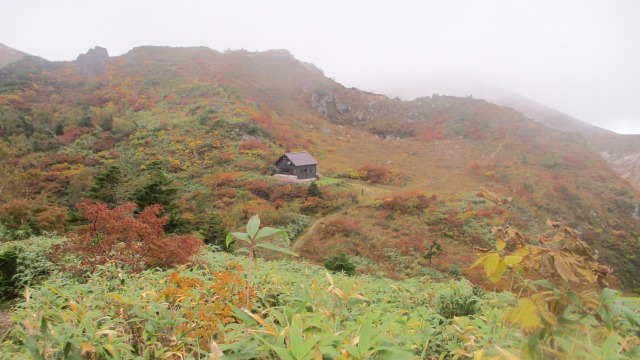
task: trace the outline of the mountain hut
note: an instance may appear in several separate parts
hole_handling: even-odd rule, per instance
[[[275,164],[276,168],[276,174],[294,175],[299,179],[309,179],[316,178],[317,174],[317,161],[307,152],[287,152],[278,159]]]

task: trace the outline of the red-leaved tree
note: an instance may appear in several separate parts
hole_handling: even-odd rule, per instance
[[[163,227],[167,222],[169,218],[157,216],[161,211],[161,205],[155,205],[147,207],[137,214],[134,213],[137,207],[134,203],[129,202],[112,209],[106,204],[83,198],[76,207],[87,220],[88,224],[81,227],[78,231],[78,235],[62,246],[61,253],[71,253],[77,255],[81,260],[82,269],[90,271],[98,265],[111,261],[120,262],[124,268],[135,272],[157,267],[162,268],[167,268],[188,262],[202,244],[200,240],[191,236],[166,236]]]

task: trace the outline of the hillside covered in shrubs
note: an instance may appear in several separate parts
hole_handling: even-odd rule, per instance
[[[476,99],[434,96],[406,102],[336,84],[313,65],[298,61],[286,51],[220,53],[206,48],[140,47],[116,58],[101,50],[82,61],[98,58],[99,67],[27,57],[0,70],[0,281],[5,299],[20,305],[12,312],[15,328],[5,336],[6,357],[85,358],[205,358],[220,351],[241,358],[341,358],[438,358],[536,356],[531,351],[551,357],[572,351],[564,341],[594,333],[593,341],[573,343],[585,358],[616,353],[632,358],[637,345],[635,300],[622,296],[638,290],[640,235],[637,189],[613,172],[579,135],[550,129],[513,110]],[[285,237],[272,236],[256,252],[255,271],[250,280],[240,240],[227,242],[227,234],[240,232],[257,213],[263,226],[284,230],[299,258],[268,250],[288,248]],[[275,161],[287,151],[308,151],[318,160],[319,179],[312,183],[289,183],[273,177]],[[523,249],[547,266],[535,269]],[[577,267],[577,260],[593,259],[593,267]],[[515,319],[533,315],[539,318],[533,325]],[[564,320],[581,323],[580,329],[566,329]],[[512,229],[509,239],[492,229]],[[505,308],[524,313],[506,318]],[[531,283],[555,276],[552,283]],[[598,288],[584,285],[602,280]]]

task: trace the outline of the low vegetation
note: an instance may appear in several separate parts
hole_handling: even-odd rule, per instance
[[[256,241],[283,232],[268,227],[260,229],[259,219],[255,216],[247,226],[247,232],[229,234],[228,241],[241,240],[249,245],[249,257],[240,257],[204,246],[190,264],[168,269],[133,269],[123,259],[98,264],[85,277],[61,276],[52,267],[34,264],[43,276],[27,285],[11,316],[15,326],[4,337],[0,358],[154,358],[177,359],[233,358],[328,359],[358,358],[429,359],[535,358],[630,359],[640,356],[640,301],[610,289],[597,287],[605,280],[608,269],[600,265],[573,229],[550,222],[559,231],[554,237],[541,239],[543,246],[527,244],[516,229],[495,227],[496,250],[483,249],[473,267],[481,265],[492,283],[511,276],[511,291],[489,292],[464,280],[451,279],[436,283],[430,275],[401,281],[363,275],[350,276],[347,256],[339,253],[327,262],[333,273],[317,266],[286,259],[266,261],[251,257],[257,245],[290,253],[269,243]],[[37,253],[43,247],[41,238],[26,240],[23,250]],[[16,267],[17,278],[22,279],[34,271],[23,267]],[[526,280],[537,274],[543,274],[550,280]],[[3,259],[14,249],[4,246]],[[580,289],[572,287],[573,283],[586,285]]]
[[[0,285],[6,308],[11,307],[12,328],[2,339],[0,358],[179,359],[232,358],[335,359],[361,358],[419,359],[638,358],[638,301],[629,292],[638,291],[640,224],[632,217],[639,193],[620,178],[578,137],[551,130],[511,110],[473,99],[436,96],[405,102],[340,86],[291,57],[243,52],[215,53],[205,49],[172,49],[145,47],[111,60],[106,72],[85,79],[68,63],[17,64],[0,74]],[[320,180],[306,184],[290,184],[273,178],[274,162],[284,151],[309,150],[319,161]],[[561,219],[566,226],[551,221],[551,231],[543,225],[548,218]],[[289,239],[294,245],[300,259],[290,258]]]

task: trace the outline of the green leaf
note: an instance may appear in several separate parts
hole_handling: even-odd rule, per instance
[[[632,348],[628,351],[624,353],[624,355],[630,358],[640,358],[640,345],[639,345]]]
[[[281,360],[296,360],[298,359],[294,358],[288,350],[282,347],[268,344],[267,346],[272,350],[276,352]]]
[[[346,344],[348,345],[344,345],[344,349],[348,351],[349,355],[356,358],[361,358],[365,355],[363,354],[361,354],[359,349],[357,347],[350,344]]]
[[[537,354],[539,350],[539,341],[542,334],[542,328],[529,336],[527,342],[528,350],[531,356],[532,355],[537,355]],[[531,357],[536,358],[536,356]]]
[[[541,286],[545,288],[551,289],[555,289],[556,287],[554,284],[547,280],[543,279],[534,281],[531,282],[535,285]]]
[[[237,239],[241,240],[250,244],[251,242],[251,238],[247,235],[249,234],[238,232],[232,232],[227,235],[226,240],[226,245],[229,246],[235,237],[235,239]]]
[[[606,339],[602,347],[602,355],[606,357],[608,353],[609,354],[616,353],[618,352],[615,350],[616,345],[618,344],[619,338],[617,334],[613,333]]]
[[[292,323],[289,329],[289,335],[291,351],[292,354],[295,359],[302,359],[306,355],[304,347],[304,341],[302,333],[302,322],[300,314],[296,314],[293,316]]]
[[[261,229],[260,229],[255,237],[256,240],[262,238],[270,236],[275,234],[279,234],[281,236],[289,243],[289,239],[287,234],[286,231],[269,227],[265,227]]]
[[[613,328],[613,324],[610,313],[609,312],[606,308],[606,307],[601,306],[596,310],[597,312],[600,316],[607,329],[611,330]]]
[[[49,336],[48,335],[48,326],[46,318],[44,316],[41,318],[40,331],[43,337]]]
[[[572,302],[574,304],[581,307],[583,306],[583,303],[580,297],[574,291],[570,290],[568,290],[566,294],[567,294],[569,298]]]
[[[383,350],[379,352],[380,359],[387,360],[407,360],[414,359],[417,357],[413,353],[403,350],[391,349],[387,349],[389,350]]]
[[[265,242],[263,243],[256,244],[257,247],[261,247],[267,249],[283,253],[294,256],[299,256],[298,254],[288,249],[272,244],[272,243]]]
[[[369,314],[365,319],[359,334],[359,338],[358,347],[362,354],[367,350],[368,350],[371,342],[372,332],[372,328],[371,315]]]
[[[232,305],[230,305],[233,311],[233,316],[244,322],[249,323],[255,325],[260,325],[257,321],[242,310]]]
[[[248,222],[246,227],[248,236],[253,239],[258,231],[260,224],[260,219],[258,215],[254,215]]]
[[[623,315],[632,326],[638,327],[640,326],[640,322],[637,316],[631,311],[627,308],[623,308],[622,311]]]

